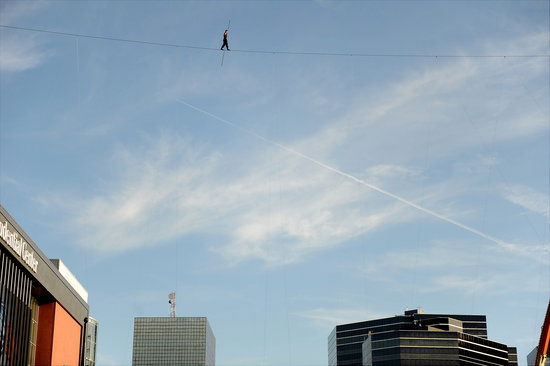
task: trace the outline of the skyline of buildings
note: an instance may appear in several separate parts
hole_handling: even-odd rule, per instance
[[[23,364],[32,365],[72,365],[96,366],[98,321],[89,316],[88,292],[60,259],[49,259],[0,204],[0,332],[0,364],[10,366]],[[331,333],[328,346],[329,366],[360,366],[420,365],[424,366],[485,365],[517,366],[517,349],[488,339],[486,315],[425,314],[421,311],[412,310],[394,317],[337,325]],[[176,363],[186,366],[214,366],[216,357],[216,340],[207,317],[138,317],[134,319],[134,328],[132,366]],[[533,362],[536,349],[527,356],[528,366]],[[175,293],[171,303],[175,311]]]

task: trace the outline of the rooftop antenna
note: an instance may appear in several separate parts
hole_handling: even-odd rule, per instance
[[[176,294],[177,293],[173,292],[168,295],[169,299],[170,309],[170,317],[176,317]]]

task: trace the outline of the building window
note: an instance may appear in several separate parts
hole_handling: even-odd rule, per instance
[[[31,325],[29,345],[29,353],[28,364],[31,366],[35,366],[36,350],[37,337],[38,325],[38,318],[39,310],[38,312],[39,307],[38,302],[35,298],[31,296],[30,306],[31,310]]]

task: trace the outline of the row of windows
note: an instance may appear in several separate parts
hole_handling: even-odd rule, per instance
[[[181,354],[205,354],[205,348],[185,348],[177,347],[155,348],[151,348],[143,347],[141,348],[134,348],[133,351],[134,354],[148,354],[152,353],[159,354],[168,353],[166,352]]]
[[[435,316],[442,318],[452,318],[463,322],[464,323],[482,323],[486,324],[486,315],[474,315],[452,314],[415,314],[414,317],[416,319],[424,320],[422,319],[432,318]]]
[[[404,323],[411,323],[413,318],[422,320],[436,317],[441,318],[451,318],[463,322],[464,328],[486,328],[486,316],[482,315],[461,315],[439,314],[416,314],[413,316],[406,316],[402,315],[389,318],[379,319],[354,323],[341,325],[336,326],[336,333],[352,330],[372,328],[389,324]]]
[[[339,339],[337,340],[337,344],[338,346],[348,344],[354,343],[358,343],[360,344],[366,339],[366,335],[361,336],[351,337],[343,339]]]
[[[206,338],[205,336],[199,337],[191,335],[179,334],[165,334],[159,333],[157,334],[134,334],[134,341],[143,340],[149,341],[164,342],[205,342]]]
[[[179,342],[189,342],[194,341],[198,342],[200,341],[205,342],[205,336],[190,335],[184,334],[163,334],[160,333],[156,334],[134,334],[134,341],[141,340],[164,342],[174,341]]]
[[[154,365],[163,366],[202,366],[208,363],[203,359],[192,359],[170,358],[159,359],[157,358],[142,358],[140,359],[132,359],[132,366],[150,366]]]
[[[32,324],[33,318],[31,308],[31,295],[32,281],[12,260],[8,254],[4,252],[4,247],[1,245],[0,256],[0,365],[27,365],[30,353],[34,358],[35,342],[30,343]]]
[[[181,330],[180,332],[138,332],[134,333],[134,338],[138,338],[161,339],[195,339],[199,340],[200,339],[204,340],[207,334],[202,334],[192,333],[185,330]]]
[[[141,318],[137,317],[139,318],[134,318],[135,325],[146,324],[149,326],[156,324],[161,325],[165,325],[169,324],[191,326],[200,326],[204,327],[207,322],[206,318],[202,318],[170,317],[144,318]]]
[[[431,354],[438,355],[451,355],[455,354],[458,355],[458,348],[418,348],[412,347],[410,348],[396,347],[394,348],[388,348],[380,350],[372,350],[373,357],[398,354],[405,355],[409,356],[414,354],[423,355],[427,355]]]
[[[506,345],[496,342],[485,339],[481,339],[467,334],[460,334],[459,337],[461,339],[468,342],[480,344],[490,347],[499,349],[503,351],[508,352],[508,348]],[[461,344],[465,344],[463,341]]]
[[[379,326],[390,324],[402,323],[406,323],[410,322],[410,317],[402,316],[396,316],[392,318],[379,319],[361,322],[336,326],[336,331],[341,332],[349,330],[362,329],[373,328]]]
[[[204,343],[198,343],[200,342],[192,343],[169,343],[171,344],[163,343],[156,343],[140,342],[134,344],[134,349],[145,348],[143,349],[151,348],[149,349],[170,348],[175,348],[196,349],[206,349]]]
[[[157,327],[183,327],[198,328],[196,329],[202,328],[206,328],[205,323],[203,322],[199,323],[179,322],[175,321],[169,322],[140,322],[136,321],[134,324],[135,328],[144,327],[150,328]],[[176,319],[174,318],[166,318],[169,319]]]
[[[458,341],[455,339],[424,339],[418,338],[414,339],[406,338],[392,338],[394,339],[372,342],[372,347],[375,349],[388,348],[386,347],[399,346],[430,347],[430,346],[443,347],[458,347]]]
[[[458,353],[463,357],[464,357],[476,360],[481,360],[485,361],[490,362],[495,365],[508,365],[508,361],[507,354],[501,355],[504,357],[500,357],[480,352],[475,352],[471,350],[460,348]]]
[[[186,335],[190,335],[198,337],[204,337],[207,333],[203,330],[196,330],[187,328],[173,329],[166,329],[158,328],[160,329],[146,330],[135,330],[133,334],[153,335],[160,334],[167,334],[171,336],[182,334]]]
[[[359,335],[367,335],[370,330],[377,333],[386,331],[393,330],[401,329],[409,323],[393,323],[381,325],[375,327],[371,327],[351,330],[338,332],[337,337],[339,339]]]
[[[30,332],[29,355],[29,365],[35,365],[36,356],[37,340],[38,329],[39,311],[39,307],[37,299],[31,296],[30,306],[31,310],[31,328]]]
[[[143,340],[134,341],[134,348],[141,347],[159,348],[170,347],[177,347],[194,348],[199,347],[206,348],[205,343],[200,341],[184,342],[165,342],[153,341]]]
[[[164,365],[179,364],[179,362],[195,362],[197,366],[205,363],[204,355],[187,355],[165,354],[150,354],[146,355],[134,355],[132,361],[133,366],[145,365],[149,362],[153,362],[164,363]]]
[[[462,364],[457,360],[389,360],[385,361],[377,361],[375,366],[461,366]]]
[[[132,366],[149,366],[153,365],[166,366],[176,366],[174,365],[183,366],[187,365],[192,366],[199,366],[204,365],[207,363],[204,359],[182,358],[164,358],[160,359],[156,357],[150,358],[141,358],[132,360]]]
[[[176,348],[171,349],[159,350],[152,350],[134,351],[132,355],[136,358],[141,358],[145,357],[152,356],[159,358],[194,358],[203,359],[205,358],[205,354],[204,350],[200,351],[195,351],[183,350]]]
[[[163,325],[157,326],[149,326],[135,327],[134,330],[135,333],[150,332],[176,332],[189,331],[190,333],[203,334],[207,333],[205,327],[191,327],[183,325],[179,326],[175,326],[167,324],[168,325],[162,326]]]
[[[180,328],[201,329],[205,329],[206,327],[204,323],[200,324],[191,324],[184,322],[172,322],[160,323],[156,322],[152,323],[140,323],[136,322],[134,325],[135,330],[140,328],[144,329],[167,328]]]
[[[163,349],[155,348],[140,348],[138,349],[134,348],[133,353],[134,357],[141,356],[151,355],[155,355],[161,357],[174,357],[183,358],[187,357],[200,358],[204,358],[206,354],[205,349],[184,349],[177,347],[172,347],[168,348],[161,348]]]
[[[352,353],[348,354],[340,355],[337,356],[337,360],[339,365],[341,364],[341,361],[350,361],[355,360],[359,361],[362,360],[362,353]]]
[[[453,332],[445,331],[437,332],[425,330],[409,330],[400,328],[396,325],[380,328],[378,332],[370,334],[373,342],[388,339],[399,337],[422,338],[457,338],[457,332]],[[353,343],[362,342],[368,337],[368,332],[360,331],[355,331],[351,332],[345,332],[347,333],[356,335],[345,338],[338,338],[336,342],[338,346]],[[492,342],[491,340],[486,342]],[[476,337],[480,336],[474,335]]]
[[[204,352],[186,352],[177,349],[173,349],[170,353],[168,350],[164,350],[161,352],[134,352],[133,357],[137,359],[151,358],[162,359],[191,359],[204,360],[205,356]]]
[[[161,348],[166,347],[176,347],[195,348],[199,347],[206,348],[205,342],[169,342],[171,343],[165,342],[155,342],[139,341],[134,343],[134,348],[139,347]]]
[[[178,334],[172,335],[168,334],[164,334],[158,333],[160,334],[134,334],[134,341],[143,340],[149,341],[168,342],[172,341],[173,342],[181,342],[200,341],[205,342],[205,336],[201,336],[182,334]]]
[[[389,332],[378,334],[372,334],[372,341],[374,342],[382,340],[386,340],[398,337],[404,339],[457,339],[457,332],[450,332],[444,331],[438,332],[423,330],[401,330],[394,332]]]
[[[377,362],[379,361],[393,359],[431,359],[435,358],[452,359],[454,358],[459,359],[474,359],[496,365],[505,365],[509,357],[507,353],[499,350],[489,348],[482,345],[471,343],[467,343],[468,349],[458,349],[458,340],[444,339],[404,339],[394,338],[389,340],[376,342],[376,346],[372,353],[373,360]],[[358,361],[362,359],[362,347],[358,344],[339,346],[336,359],[339,361],[349,361],[354,360]],[[476,337],[475,340],[485,343],[497,343]],[[514,362],[510,365],[518,365]],[[455,338],[458,333],[454,333]],[[441,332],[437,334],[446,334]],[[515,361],[511,357],[511,361]]]
[[[200,328],[186,327],[176,327],[164,326],[166,327],[159,326],[161,327],[137,328],[134,329],[134,333],[172,333],[187,332],[193,334],[206,334],[204,327]]]

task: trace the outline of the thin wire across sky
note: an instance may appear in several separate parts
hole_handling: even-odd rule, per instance
[[[424,54],[398,53],[365,53],[343,52],[290,51],[272,50],[237,49],[232,49],[230,52],[259,54],[321,56],[352,57],[378,57],[411,58],[550,58],[550,54],[526,54],[522,55],[518,54]],[[109,36],[99,36],[34,28],[4,25],[0,24],[0,28],[49,34],[61,36],[84,38],[108,41],[129,43],[153,46],[190,49],[208,51],[220,51],[219,47],[208,47],[187,45],[121,38]]]

